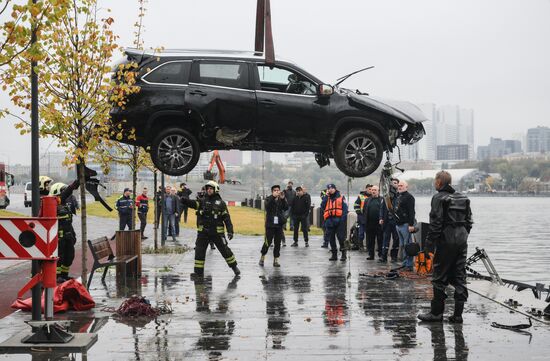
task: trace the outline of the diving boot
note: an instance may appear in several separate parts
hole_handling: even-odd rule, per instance
[[[455,323],[462,324],[463,322],[462,314],[464,309],[464,302],[455,301],[455,306],[453,315],[449,317],[449,322],[451,323]]]
[[[238,265],[235,265],[231,267],[235,275],[235,276],[239,276],[241,273],[241,272],[237,266]]]
[[[278,268],[279,267],[280,267],[279,259],[278,258],[274,258],[273,266]]]
[[[331,261],[336,261],[338,260],[337,251],[338,250],[331,250],[332,255],[330,259],[328,260]]]
[[[417,316],[419,320],[426,322],[442,322],[443,318],[444,305],[444,301],[431,300],[431,309],[429,313],[420,314]]]
[[[347,259],[347,252],[346,250],[342,250],[341,253],[342,253],[341,256],[340,261],[346,261]]]
[[[264,265],[265,257],[266,256],[262,255],[259,262],[259,266],[263,267]]]

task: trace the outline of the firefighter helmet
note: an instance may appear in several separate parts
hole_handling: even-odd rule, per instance
[[[67,185],[63,183],[56,183],[51,186],[49,195],[52,196],[60,196],[63,191],[67,188]]]
[[[218,183],[214,181],[210,180],[205,185],[205,190],[207,186],[208,187],[212,187],[213,188],[215,193],[219,193],[220,188],[219,187]]]
[[[40,176],[39,179],[39,186],[40,192],[46,192],[50,190],[50,186],[53,181],[54,180],[47,176]]]

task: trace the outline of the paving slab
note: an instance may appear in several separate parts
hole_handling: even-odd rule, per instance
[[[550,351],[550,326],[535,322],[527,334],[490,327],[492,321],[507,324],[526,323],[526,317],[475,294],[471,295],[466,307],[463,325],[418,323],[415,315],[428,308],[432,293],[429,279],[412,276],[393,279],[365,276],[388,270],[393,265],[367,261],[365,253],[353,252],[347,262],[328,262],[329,254],[318,237],[312,237],[309,248],[282,247],[281,268],[273,268],[271,254],[267,258],[265,268],[257,265],[263,238],[240,236],[230,242],[243,275],[236,279],[217,250],[207,251],[206,274],[203,280],[195,280],[190,277],[193,267],[193,253],[143,256],[143,277],[125,288],[116,283],[114,270],[110,271],[104,286],[97,277],[91,285],[91,293],[98,305],[93,311],[63,313],[55,317],[76,321],[71,328],[76,332],[97,332],[98,340],[85,357],[78,355],[76,359],[111,360],[354,360],[546,360]],[[109,311],[109,307],[118,307],[125,297],[132,294],[144,295],[154,304],[161,301],[170,301],[174,312],[151,320],[116,319]],[[18,312],[0,320],[0,342],[23,330],[30,314]],[[6,355],[0,355],[0,360],[36,360],[36,355]],[[64,355],[51,353],[50,359],[59,359]],[[452,311],[452,298],[450,298],[447,314]]]

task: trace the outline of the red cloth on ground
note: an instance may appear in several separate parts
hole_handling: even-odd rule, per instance
[[[69,310],[84,311],[95,307],[95,302],[89,293],[83,285],[74,279],[71,279],[57,286],[54,290],[54,313],[63,312]],[[32,307],[32,299],[29,298],[24,300],[18,299],[10,306],[13,308],[25,311],[31,311]],[[44,295],[42,295],[41,303],[42,305],[42,312],[44,309]]]

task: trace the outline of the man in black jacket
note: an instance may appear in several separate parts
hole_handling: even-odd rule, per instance
[[[285,197],[288,205],[288,209],[285,213],[285,219],[289,219],[290,229],[292,231],[294,227],[293,220],[291,216],[291,205],[296,195],[296,191],[293,188],[293,183],[294,182],[290,181],[287,183],[287,187],[283,192]],[[286,222],[283,227],[283,229],[286,229]]]
[[[394,216],[394,209],[397,202],[397,198],[398,194],[397,190],[399,181],[398,179],[392,178],[389,193],[389,199],[384,199],[380,208],[380,219],[379,223],[382,227],[383,235],[383,245],[382,256],[380,262],[386,263],[391,241],[391,249],[390,254],[392,262],[396,262],[399,248],[399,237],[396,228],[396,220]],[[386,202],[389,202],[390,209],[389,210]]]
[[[365,225],[367,245],[368,256],[367,260],[374,260],[375,244],[378,256],[382,260],[382,245],[383,239],[382,228],[379,222],[380,209],[383,199],[379,195],[379,186],[372,186],[370,190],[370,195],[365,204],[363,212],[365,219]]]
[[[408,182],[401,180],[398,185],[398,189],[399,195],[397,199],[395,211],[397,219],[396,223],[397,225],[397,230],[400,241],[400,244],[403,248],[408,244],[412,242],[412,233],[414,232],[415,216],[415,199],[408,191]],[[403,259],[403,265],[406,270],[412,271],[413,265],[413,257],[404,254]]]
[[[429,313],[418,315],[419,320],[430,322],[442,322],[446,295],[445,290],[448,284],[454,285],[455,312],[448,320],[452,323],[463,323],[462,314],[468,295],[466,284],[467,239],[473,224],[469,198],[464,195],[455,191],[451,186],[452,177],[447,171],[441,171],[436,174],[434,185],[438,193],[434,195],[431,202],[430,223],[426,244],[428,250],[432,250],[435,245],[434,268],[432,280],[434,297],[431,303],[431,309]]]
[[[305,243],[305,247],[309,247],[308,238],[308,219],[311,203],[311,198],[305,195],[301,186],[296,187],[296,195],[290,206],[291,212],[291,216],[293,220],[294,230],[294,243],[290,246],[294,247],[298,247],[298,235],[299,229],[301,226],[304,239]]]
[[[233,237],[233,227],[227,206],[219,194],[219,185],[213,181],[209,181],[205,186],[205,195],[194,200],[186,199],[181,200],[186,206],[197,210],[197,236],[195,248],[195,254],[194,275],[201,278],[204,274],[206,252],[209,242],[213,241],[225,260],[228,266],[234,271],[235,275],[239,275],[240,271],[237,266],[237,261],[225,238],[225,228],[227,231],[227,237],[230,241]]]
[[[274,248],[274,260],[273,267],[280,267],[279,259],[280,255],[280,249],[283,230],[282,220],[284,219],[284,213],[288,210],[288,205],[283,193],[280,190],[280,185],[274,185],[271,187],[272,195],[267,197],[265,201],[266,219],[265,228],[266,226],[266,231],[264,243],[261,250],[261,257],[259,263],[260,266],[264,266],[265,256],[267,253],[272,242],[275,241]]]
[[[178,197],[181,199],[189,199],[192,192],[187,186],[185,182],[180,184],[180,189],[177,193]],[[179,225],[179,223],[183,214],[184,223],[187,223],[188,213],[188,207],[184,205],[183,201],[181,204],[180,214],[177,221]]]

